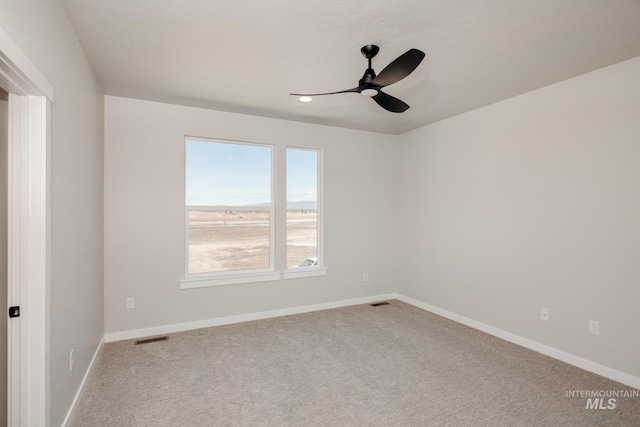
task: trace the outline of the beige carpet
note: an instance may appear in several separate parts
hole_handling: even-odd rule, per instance
[[[132,340],[106,344],[98,357],[72,421],[73,426],[426,426],[640,426],[640,397],[617,397],[615,409],[586,409],[587,398],[565,396],[569,390],[634,390],[617,383],[394,300],[390,305],[375,307],[363,305],[173,334],[166,341],[134,346]]]

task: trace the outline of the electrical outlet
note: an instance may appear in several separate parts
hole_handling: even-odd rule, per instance
[[[73,349],[70,351],[69,358],[69,371],[71,372],[73,371],[74,363],[74,355],[75,349]]]
[[[598,321],[593,320],[589,320],[589,327],[588,329],[589,333],[594,335],[599,336],[600,329],[600,325]]]
[[[127,298],[126,299],[126,309],[134,309],[135,307],[135,302],[133,297],[129,297]]]
[[[550,312],[548,308],[541,307],[540,310],[540,319],[544,321],[549,321],[550,317]]]
[[[368,273],[363,273],[362,281],[363,280],[365,282],[369,281],[368,280]]]

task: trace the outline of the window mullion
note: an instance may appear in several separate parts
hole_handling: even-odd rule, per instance
[[[286,147],[282,146],[277,146],[275,150],[274,182],[275,186],[274,196],[275,202],[275,263],[276,271],[282,271],[286,269],[286,202]]]

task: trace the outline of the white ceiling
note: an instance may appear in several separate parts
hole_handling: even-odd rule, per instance
[[[236,1],[194,0],[61,0],[106,94],[186,105],[392,134],[396,134],[640,55],[640,0],[240,0]],[[353,93],[319,97],[304,105],[289,92],[330,92],[356,87],[367,65],[359,50],[366,44],[377,44],[381,49],[372,66],[378,72],[410,47],[425,51],[426,59],[410,76],[384,90],[412,106],[406,113],[388,113],[370,99]]]

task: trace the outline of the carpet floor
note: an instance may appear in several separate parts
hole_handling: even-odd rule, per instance
[[[141,345],[126,341],[105,344],[97,358],[71,422],[74,427],[109,426],[490,426],[640,426],[640,397],[615,397],[615,407],[610,409],[588,409],[589,398],[570,394],[574,390],[638,393],[636,390],[393,299],[389,305],[373,307],[368,304],[171,334],[167,340]],[[605,396],[603,406],[608,406],[610,396]]]

